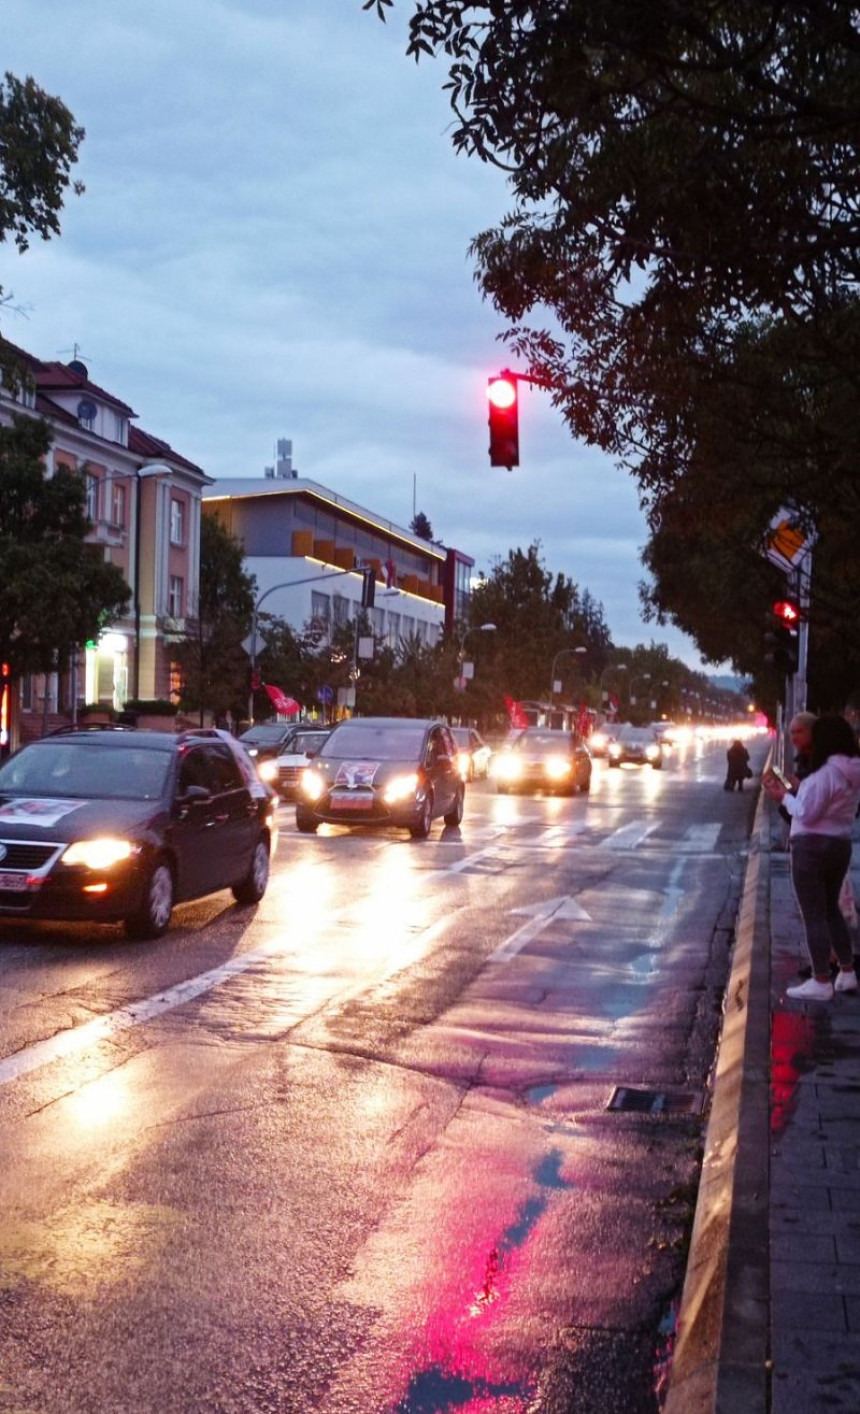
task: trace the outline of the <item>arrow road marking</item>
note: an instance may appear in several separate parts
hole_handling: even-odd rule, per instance
[[[523,924],[488,956],[488,962],[508,962],[552,922],[559,920],[568,921],[591,921],[590,915],[573,899],[568,896],[562,896],[557,898],[511,910],[515,915],[528,915],[528,921]]]

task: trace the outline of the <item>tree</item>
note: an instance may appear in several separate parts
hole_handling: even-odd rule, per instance
[[[49,672],[61,666],[75,648],[98,636],[103,627],[126,613],[131,592],[118,568],[105,562],[100,547],[85,543],[91,526],[86,514],[86,490],[83,472],[60,465],[51,478],[45,476],[44,461],[52,443],[52,430],[43,420],[18,415],[9,426],[0,426],[0,659],[11,682],[28,672]]]
[[[229,713],[241,718],[247,707],[249,658],[242,645],[250,630],[255,602],[256,580],[244,571],[242,546],[214,516],[204,515],[201,522],[200,573],[196,610],[187,620],[184,639],[175,645],[175,656],[183,675],[182,705],[186,710],[199,711],[201,723],[207,710],[219,716]]]
[[[561,573],[554,576],[543,565],[539,542],[533,542],[525,553],[520,549],[509,551],[506,560],[497,559],[490,572],[474,589],[471,602],[469,652],[473,652],[483,622],[497,625],[487,654],[492,654],[494,676],[500,706],[504,693],[516,698],[545,698],[549,691],[552,662],[559,650],[585,646],[589,670],[599,672],[611,643],[600,604],[586,591],[583,595],[576,584]]]
[[[77,161],[78,148],[84,137],[84,129],[76,124],[71,113],[60,100],[47,94],[29,77],[22,81],[7,71],[0,85],[0,241],[12,240],[20,253],[27,249],[32,234],[46,240],[60,232],[59,215],[69,184],[77,194],[83,191],[82,183],[71,181],[71,169]],[[6,371],[8,351],[0,347],[0,371]],[[9,374],[13,380],[21,375],[13,366]],[[3,289],[0,285],[0,304],[3,299]]]
[[[422,512],[417,512],[410,525],[410,528],[415,535],[427,541],[432,541],[433,537],[432,525],[426,515]]]
[[[767,491],[755,509],[790,496],[805,511],[817,510],[823,487],[850,507],[860,438],[856,417],[834,418],[833,392],[853,411],[860,387],[854,302],[860,267],[860,167],[856,160],[860,115],[860,47],[851,0],[623,0],[475,0],[423,0],[412,7],[409,53],[447,56],[455,147],[508,171],[514,209],[472,243],[480,286],[509,324],[503,337],[546,383],[573,432],[615,456],[637,476],[654,535],[673,523],[673,501],[683,484],[714,475],[714,447],[737,484],[758,449],[771,449]],[[688,632],[712,636],[712,614],[686,610]],[[661,599],[665,554],[653,554],[650,561]],[[366,0],[382,17],[394,0]],[[531,312],[550,322],[532,328]],[[767,517],[751,533],[760,541]],[[702,498],[694,488],[688,510]]]

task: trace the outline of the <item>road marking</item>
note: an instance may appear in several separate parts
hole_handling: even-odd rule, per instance
[[[610,834],[602,843],[600,847],[617,850],[633,850],[650,834],[658,828],[659,822],[649,823],[645,821],[634,821]]]
[[[79,1052],[85,1048],[113,1038],[123,1031],[152,1019],[212,989],[225,980],[255,965],[280,947],[280,943],[273,944],[236,956],[220,966],[161,992],[77,1027],[66,1030],[0,1060],[0,1086],[55,1061]]]
[[[679,850],[686,852],[706,852],[714,850],[723,825],[718,822],[693,825],[687,828],[682,839],[677,846]]]
[[[589,914],[570,896],[561,897],[511,910],[516,915],[529,915],[527,921],[489,954],[488,962],[508,962],[555,920],[578,921],[591,921]]]

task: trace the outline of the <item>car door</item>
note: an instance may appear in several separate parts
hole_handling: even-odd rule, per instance
[[[218,859],[216,888],[224,888],[244,877],[250,867],[251,855],[259,837],[260,829],[257,802],[249,790],[233,753],[226,742],[216,740],[205,744],[204,749],[213,782],[213,794],[215,806],[215,846]]]
[[[435,805],[434,810],[437,815],[445,814],[452,808],[462,783],[457,762],[457,747],[447,727],[439,726],[431,730],[428,746],[428,752],[432,764],[431,771],[434,787]]]
[[[201,743],[184,749],[179,764],[173,817],[172,837],[177,863],[177,898],[197,897],[221,887],[217,880],[223,867],[218,839],[220,826],[217,793],[217,778],[210,755]]]

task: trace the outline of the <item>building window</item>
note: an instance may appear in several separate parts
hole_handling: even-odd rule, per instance
[[[335,627],[340,627],[349,623],[350,615],[350,601],[343,596],[336,594],[333,597],[333,621]]]
[[[170,510],[170,544],[180,546],[185,544],[185,502],[175,499],[171,499]]]
[[[94,523],[98,520],[99,499],[99,478],[95,475],[91,473],[86,473],[86,512],[89,519]]]
[[[331,610],[330,597],[318,591],[312,591],[311,600],[311,613],[314,624],[321,626],[327,635],[331,621]]]
[[[174,619],[181,619],[183,615],[184,581],[180,576],[171,575],[169,580],[168,609],[169,616]]]
[[[126,488],[124,484],[115,480],[112,484],[111,491],[111,524],[117,527],[124,527],[126,523]]]
[[[388,642],[393,647],[397,647],[400,636],[400,615],[397,613],[389,612],[388,617]]]

